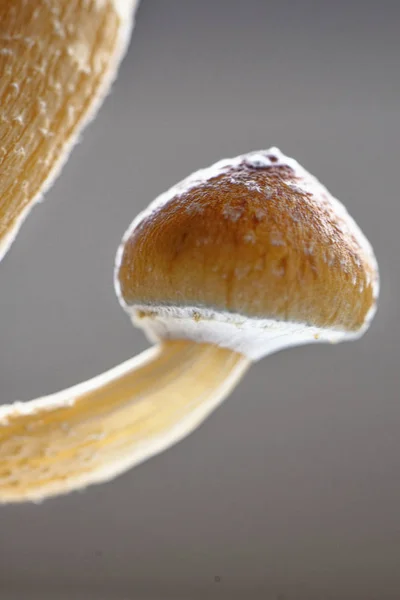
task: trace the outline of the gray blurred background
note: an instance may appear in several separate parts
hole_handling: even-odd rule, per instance
[[[1,401],[26,400],[82,381],[134,355],[148,344],[117,305],[112,283],[114,255],[120,238],[132,218],[160,192],[194,170],[223,157],[275,145],[296,158],[342,199],[372,242],[380,262],[382,282],[380,309],[369,333],[359,343],[293,349],[259,362],[227,401],[197,432],[176,446],[109,484],[37,505],[0,507],[0,598],[105,599],[255,598],[277,600],[387,600],[400,598],[400,469],[399,334],[400,249],[399,160],[400,118],[399,38],[400,7],[397,1],[225,0],[143,0],[129,52],[112,93],[43,204],[34,210],[0,268]]]

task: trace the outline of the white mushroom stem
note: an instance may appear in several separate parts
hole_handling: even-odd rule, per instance
[[[210,344],[199,344],[189,341],[168,341],[143,353],[129,361],[91,380],[53,395],[25,403],[17,403],[0,407],[0,502],[39,501],[50,496],[64,493],[96,483],[107,481],[177,442],[194,430],[222,401],[242,377],[250,363],[249,359],[233,351]]]

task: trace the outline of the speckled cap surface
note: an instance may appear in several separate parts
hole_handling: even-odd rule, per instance
[[[252,318],[286,321],[345,331],[356,331],[362,328],[373,313],[378,293],[378,278],[376,262],[370,245],[344,207],[311,175],[294,160],[284,156],[276,147],[225,160],[195,173],[159,197],[134,222],[126,234],[117,259],[116,281],[119,294],[125,306],[197,307],[238,314]]]

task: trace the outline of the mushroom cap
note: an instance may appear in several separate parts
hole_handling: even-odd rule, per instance
[[[371,246],[344,207],[310,174],[294,160],[284,155],[275,147],[225,160],[193,174],[156,199],[133,223],[125,235],[117,256],[116,271],[116,288],[122,303],[135,316],[137,325],[145,327],[151,319],[163,318],[224,321],[241,327],[250,322],[253,327],[303,330],[312,336],[337,340],[345,336],[357,337],[365,331],[374,313],[378,294],[378,269]],[[163,322],[164,333],[167,337],[174,330]],[[164,336],[160,327],[156,337]],[[147,324],[137,323],[142,317]]]

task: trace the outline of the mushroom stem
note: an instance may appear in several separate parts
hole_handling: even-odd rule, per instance
[[[5,254],[30,210],[54,180],[67,158],[83,127],[96,113],[111,85],[128,44],[138,0],[106,0],[102,1],[72,0],[15,0],[0,2],[0,259]]]
[[[241,378],[251,362],[241,354],[210,344],[200,344],[189,341],[176,340],[164,342],[111,370],[86,382],[52,395],[25,403],[17,403],[0,407],[0,502],[37,501],[111,479],[174,444],[190,433],[219,405]]]

